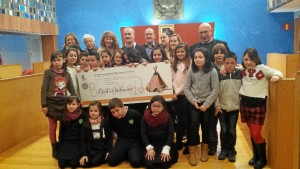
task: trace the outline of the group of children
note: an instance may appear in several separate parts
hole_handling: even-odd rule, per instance
[[[78,89],[76,72],[81,71],[97,70],[101,67],[109,67],[125,65],[148,64],[136,49],[130,48],[118,49],[112,52],[106,48],[100,50],[100,58],[95,45],[90,45],[92,37],[87,35],[84,39],[88,53],[74,49],[71,45],[76,45],[77,39],[68,45],[68,36],[74,36],[68,34],[65,39],[66,47],[60,52],[54,52],[51,56],[51,67],[45,71],[41,92],[42,96],[42,110],[49,120],[49,135],[52,148],[52,157],[57,158],[60,169],[70,166],[74,169],[78,166],[89,167],[96,166],[106,162],[111,166],[118,166],[123,160],[127,159],[132,167],[140,167],[144,165],[148,168],[154,168],[158,167],[169,168],[172,164],[177,162],[179,150],[183,148],[182,137],[187,136],[185,154],[189,154],[189,164],[193,166],[197,165],[199,153],[201,162],[208,162],[208,147],[211,130],[210,123],[213,118],[219,119],[221,128],[220,136],[221,140],[221,151],[217,158],[222,161],[227,157],[230,162],[236,162],[236,128],[239,112],[241,113],[241,120],[249,126],[254,156],[248,163],[256,168],[262,168],[267,164],[265,142],[261,132],[265,117],[268,92],[268,81],[276,82],[282,78],[281,72],[270,68],[262,64],[256,48],[249,48],[245,50],[242,60],[242,68],[238,68],[236,54],[228,51],[223,44],[216,44],[212,50],[214,60],[213,64],[206,48],[198,48],[191,52],[193,56],[189,56],[190,52],[187,44],[182,42],[178,34],[170,35],[175,38],[169,42],[170,50],[166,51],[162,46],[158,45],[153,47],[150,57],[149,62],[162,62],[171,63],[172,79],[174,94],[172,105],[166,102],[162,96],[153,96],[144,112],[138,112],[125,106],[119,98],[112,98],[108,104],[109,114],[105,116],[100,102],[94,101],[89,106],[86,114],[81,109],[79,98],[80,94]],[[58,120],[60,119],[59,142],[56,141],[56,129]],[[176,118],[176,143],[174,143],[174,122]],[[170,106],[174,112],[174,117],[169,113]],[[201,140],[199,133],[200,125],[202,132]]]

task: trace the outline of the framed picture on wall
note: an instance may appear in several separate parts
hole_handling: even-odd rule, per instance
[[[174,28],[174,24],[168,24],[164,25],[159,25],[159,34],[158,34],[160,38],[162,32],[168,31],[169,30],[173,30],[171,31],[175,32]],[[159,41],[160,43],[160,40]]]

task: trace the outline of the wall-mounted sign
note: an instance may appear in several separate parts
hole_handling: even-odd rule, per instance
[[[168,19],[178,19],[183,18],[183,0],[153,0],[153,4],[154,18],[157,19],[167,20]]]

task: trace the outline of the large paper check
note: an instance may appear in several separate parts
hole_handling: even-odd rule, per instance
[[[171,70],[170,64],[162,62],[160,63],[155,63],[147,64],[146,66],[142,65],[138,65],[137,67],[115,67],[111,68],[99,69],[96,71],[90,70],[87,72],[81,72],[77,74],[82,104],[83,106],[87,106],[91,101],[98,100],[104,105],[107,105],[110,99],[116,97],[121,99],[125,103],[136,103],[149,102],[151,98],[155,95],[161,95],[167,100],[171,100],[173,93],[172,83]]]

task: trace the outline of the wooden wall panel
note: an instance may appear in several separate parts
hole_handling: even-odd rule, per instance
[[[48,35],[58,35],[58,28],[57,24],[52,23],[44,22],[39,21],[20,17],[7,15],[5,14],[1,14],[0,17],[0,31],[10,32],[15,33],[27,33],[31,34]]]
[[[300,53],[300,18],[296,18],[294,21],[294,53]]]
[[[283,75],[283,77],[287,77],[286,74],[287,67],[287,63],[286,54],[274,53],[268,53],[267,56],[267,65],[270,66],[270,67],[281,71]]]
[[[34,62],[32,65],[33,69],[33,73],[36,74],[40,73],[44,73],[44,71],[50,67],[50,61],[46,61],[44,62]]]
[[[300,169],[300,103],[300,71],[298,71],[297,74],[295,82],[295,118],[293,119],[294,121],[295,126],[294,135],[294,141],[295,143],[293,149],[293,167],[291,168]]]
[[[294,74],[299,70],[300,70],[300,54],[288,54],[287,57],[287,65],[286,76],[290,78],[293,77]]]
[[[22,75],[22,65],[20,64],[12,64],[8,65],[0,65],[0,79],[4,79],[18,77]]]
[[[283,74],[284,77],[291,78],[299,69],[300,71],[300,54],[288,54],[272,53],[268,53],[267,56],[267,65],[275,69],[276,69],[280,70]]]
[[[269,106],[268,107],[266,120],[265,127],[268,133],[267,142],[269,163],[272,169],[294,168],[295,162],[293,158],[294,151],[296,145],[297,145],[296,141],[299,136],[295,135],[296,130],[297,130],[295,122],[295,117],[299,116],[295,109],[295,79],[284,79],[277,83],[270,83],[270,96],[268,102]]]
[[[50,61],[51,54],[55,51],[57,51],[58,50],[57,37],[56,35],[43,35],[41,36],[42,42],[43,59],[43,61]]]
[[[41,132],[46,134],[48,127],[48,120],[41,111],[40,90],[43,77],[43,74],[39,74],[37,75],[33,75],[10,79],[0,80],[0,91],[1,95],[6,97],[1,97],[0,102],[1,111],[0,126],[0,136],[1,140],[0,145],[0,152],[6,150],[11,147],[16,145],[22,141]]]

